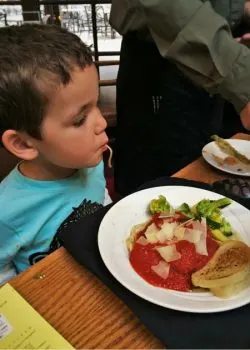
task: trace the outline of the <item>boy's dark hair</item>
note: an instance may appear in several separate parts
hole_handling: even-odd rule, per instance
[[[24,131],[34,138],[41,139],[40,127],[49,101],[48,91],[46,95],[46,89],[52,84],[60,84],[67,85],[71,79],[71,73],[74,67],[84,68],[92,63],[92,57],[90,49],[83,43],[79,37],[58,26],[54,26],[34,24],[29,24],[25,25],[0,28],[0,144],[2,135],[5,130],[12,129],[19,131]]]

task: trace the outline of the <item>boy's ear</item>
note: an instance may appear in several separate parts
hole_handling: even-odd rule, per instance
[[[19,158],[25,160],[34,160],[38,155],[38,150],[34,146],[31,139],[23,133],[13,130],[7,130],[3,133],[2,138],[2,142],[6,149],[13,154]]]

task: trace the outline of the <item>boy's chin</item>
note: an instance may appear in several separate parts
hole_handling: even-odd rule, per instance
[[[97,166],[103,159],[103,156],[102,155],[98,157],[97,158],[92,160],[84,165],[78,168],[89,168]]]

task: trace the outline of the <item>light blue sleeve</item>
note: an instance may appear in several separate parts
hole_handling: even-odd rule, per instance
[[[16,271],[13,262],[14,258],[17,254],[21,247],[21,242],[19,237],[15,231],[8,225],[0,221],[0,284],[4,284],[8,280],[16,275]]]

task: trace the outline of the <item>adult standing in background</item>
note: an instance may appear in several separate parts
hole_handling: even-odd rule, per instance
[[[246,132],[246,131],[242,124],[238,114],[233,105],[229,101],[225,101],[224,107],[223,118],[223,122],[222,129],[220,135],[224,138],[229,138],[236,133],[241,132]],[[233,31],[233,35],[239,42],[243,43],[249,47],[250,41],[250,0],[246,0],[245,5],[245,11],[242,19],[240,23]]]
[[[232,103],[240,115],[241,121],[245,128],[250,129],[250,50],[232,37],[231,30],[239,24],[244,14],[244,0],[112,0],[110,25],[123,36],[117,85],[117,137],[115,149],[115,183],[117,192],[125,195],[135,190],[141,183],[160,176],[170,175],[200,155],[201,149],[210,139],[211,135],[220,131],[223,112],[223,104],[222,97]]]

